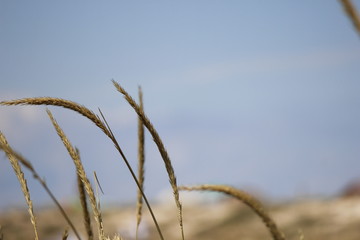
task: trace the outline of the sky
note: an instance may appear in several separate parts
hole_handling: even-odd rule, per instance
[[[295,1],[101,1],[15,1],[5,0],[0,2],[0,100],[46,96],[65,98],[82,104],[96,112],[101,109],[131,164],[136,170],[137,162],[137,115],[112,85],[112,78],[121,85],[136,99],[139,85],[143,88],[146,113],[158,131],[171,158],[179,185],[208,183],[215,184],[227,184],[251,191],[272,199],[284,199],[312,196],[327,197],[337,195],[350,182],[360,178],[360,39],[338,1],[313,0]],[[61,202],[76,201],[76,182],[74,166],[48,118],[44,106],[26,106],[6,107],[1,106],[0,129],[13,147],[31,162]],[[76,113],[56,107],[49,107],[72,143],[79,148],[85,168],[92,182],[95,170],[104,191],[102,201],[118,204],[134,201],[136,197],[136,188],[129,172],[110,141],[95,125]],[[164,164],[150,135],[146,133],[146,175],[145,192],[153,201],[171,191]],[[5,155],[0,153],[0,208],[25,204],[17,180]],[[50,199],[28,171],[24,169],[33,201],[37,204],[49,204]],[[354,1],[359,10],[360,1]]]

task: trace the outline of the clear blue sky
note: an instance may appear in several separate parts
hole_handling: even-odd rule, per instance
[[[136,98],[138,84],[143,87],[146,112],[158,130],[172,159],[179,184],[212,183],[229,184],[247,189],[254,189],[268,196],[279,199],[303,195],[335,195],[347,182],[360,177],[360,39],[337,1],[108,1],[6,1],[0,1],[0,99],[5,100],[23,97],[48,96],[67,98],[80,103],[96,111],[99,106],[104,112],[132,165],[136,167],[136,115],[111,84],[111,79],[118,81]],[[45,179],[62,202],[76,194],[74,168],[47,117],[44,107],[0,107],[0,129],[7,137],[11,145],[29,159]],[[104,200],[121,202],[135,199],[135,186],[128,171],[109,140],[86,119],[66,110],[51,107],[55,117],[71,140],[79,148],[89,176],[95,169],[105,191]],[[146,191],[153,197],[169,187],[164,165],[149,135],[147,139]],[[1,205],[24,204],[18,183],[6,158],[1,153],[0,182]],[[34,202],[47,203],[48,197],[26,171]]]

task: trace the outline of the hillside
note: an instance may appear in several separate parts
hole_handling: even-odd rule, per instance
[[[297,201],[266,206],[270,213],[288,239],[325,240],[360,240],[360,198],[341,198],[337,199]],[[245,206],[235,201],[224,200],[216,203],[192,204],[184,204],[184,226],[186,239],[208,240],[217,239],[240,239],[245,240],[272,239],[260,219]],[[105,232],[110,235],[119,232],[124,239],[133,239],[135,235],[135,211],[133,207],[103,209]],[[12,209],[1,214],[0,223],[4,239],[31,239],[33,234],[26,210]],[[41,240],[61,239],[62,233],[67,226],[56,209],[45,208],[36,210]],[[154,210],[164,234],[165,239],[181,239],[174,206],[170,203],[155,206]],[[143,222],[140,229],[140,239],[159,239],[147,213],[145,213]],[[72,207],[67,207],[67,211],[78,228],[80,232],[83,232],[80,216],[81,212],[80,208]],[[74,239],[71,234],[68,239]]]

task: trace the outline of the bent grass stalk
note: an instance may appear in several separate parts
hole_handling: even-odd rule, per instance
[[[31,200],[30,194],[25,177],[18,160],[16,157],[11,154],[11,152],[5,150],[5,152],[11,164],[16,175],[21,186],[21,189],[24,195],[26,202],[28,206],[28,211],[30,216],[30,220],[33,227],[34,228],[35,240],[39,239],[38,235],[36,219],[34,214],[32,201]],[[9,147],[8,143],[5,137],[0,130],[0,142],[4,145],[8,146]]]
[[[178,211],[178,217],[181,231],[182,239],[184,240],[183,222],[182,211],[182,205],[180,201],[178,188],[177,184],[177,180],[175,176],[174,170],[169,156],[159,135],[150,121],[141,108],[134,100],[116,81],[112,80],[113,83],[116,89],[120,92],[135,111],[141,119],[146,128],[148,129],[153,138],[153,139],[156,144],[164,162],[169,178],[173,191],[173,193]]]
[[[78,239],[81,240],[80,236],[71,220],[70,219],[54,195],[48,187],[45,181],[41,178],[32,165],[32,164],[18,153],[12,149],[9,145],[6,145],[0,142],[0,150],[2,150],[6,153],[8,153],[13,156],[22,164],[29,170],[30,170],[36,180],[38,180],[41,185],[45,190],[52,200],[56,205],[60,211],[62,215],[71,228]]]
[[[57,133],[62,141],[73,161],[77,171],[77,174],[80,178],[83,184],[88,195],[93,212],[96,223],[97,221],[98,229],[99,239],[103,239],[104,237],[103,223],[102,220],[101,213],[98,208],[96,201],[95,195],[92,187],[87,177],[83,166],[79,156],[75,148],[73,147],[63,131],[58,124],[54,118],[50,110],[47,109],[47,113]]]
[[[108,130],[104,125],[100,118],[90,110],[84,106],[76,103],[72,101],[59,98],[45,97],[39,97],[37,98],[26,98],[8,101],[2,101],[1,100],[0,105],[5,105],[9,106],[14,105],[44,105],[59,106],[65,108],[70,109],[84,116],[90,120],[97,126],[110,138],[110,134]]]
[[[100,112],[105,122],[105,123],[101,121],[99,117],[90,110],[83,106],[71,101],[59,98],[43,97],[37,98],[26,98],[8,101],[1,101],[0,105],[12,106],[13,105],[47,105],[58,106],[66,108],[75,111],[89,119],[91,121],[99,128],[103,131],[105,135],[109,137],[113,143],[115,147],[123,159],[137,186],[142,195],[145,202],[161,239],[164,240],[160,227],[153,212],[148,200],[146,196],[142,190],[135,174],[133,170],[116,139],[107,123],[102,113]]]
[[[260,202],[255,198],[249,194],[245,192],[235,188],[229,186],[223,185],[212,185],[204,184],[206,185],[188,186],[180,186],[179,188],[180,190],[193,191],[197,190],[198,191],[214,191],[223,193],[231,196],[241,201],[251,208],[262,220],[266,226],[269,230],[274,240],[285,240],[284,236],[279,230],[277,226],[265,210]]]

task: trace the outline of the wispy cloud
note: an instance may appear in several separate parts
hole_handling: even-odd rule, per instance
[[[248,56],[236,60],[217,62],[212,64],[195,67],[182,76],[184,81],[190,84],[202,85],[203,84],[210,84],[215,81],[224,80],[236,76],[241,76],[270,74],[274,74],[282,72],[297,71],[305,71],[324,68],[330,68],[360,60],[360,51],[357,47],[356,49],[332,49],[303,52],[298,52],[280,53],[258,56]]]

